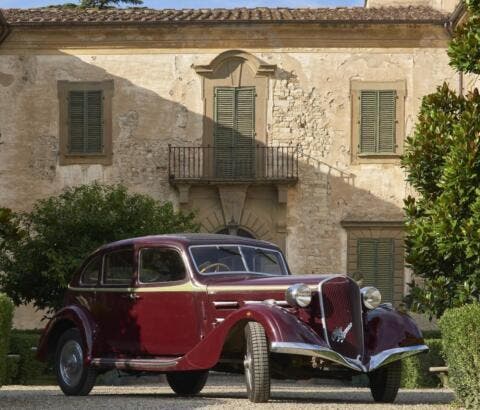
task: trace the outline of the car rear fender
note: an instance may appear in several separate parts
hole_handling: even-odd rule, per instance
[[[43,332],[39,342],[37,353],[38,360],[42,361],[46,361],[54,355],[58,340],[65,331],[71,328],[77,328],[80,332],[86,350],[84,357],[87,364],[91,361],[92,357],[93,344],[95,328],[93,320],[90,314],[79,306],[71,305],[63,308],[57,312],[47,325]]]
[[[325,346],[324,340],[320,337],[309,327],[298,319],[295,315],[283,308],[265,303],[245,306],[231,314],[212,331],[193,349],[189,352],[179,361],[177,369],[182,370],[205,369],[211,368],[217,364],[220,358],[223,347],[228,338],[234,331],[242,331],[248,321],[253,321],[260,323],[265,330],[269,343],[276,342],[307,343]]]
[[[366,313],[365,318],[365,327],[366,331],[365,336],[366,350],[367,356],[371,357],[387,350],[412,346],[424,345],[422,333],[412,318],[406,314],[387,307],[380,307]]]

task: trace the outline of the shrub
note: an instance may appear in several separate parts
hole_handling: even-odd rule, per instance
[[[47,364],[36,360],[36,351],[31,349],[38,346],[40,336],[40,332],[35,330],[12,330],[10,346],[10,354],[19,355],[19,359],[12,359],[15,363],[10,364],[15,373],[12,372],[9,382],[11,384],[31,385],[50,384],[54,381],[54,377],[53,373]]]
[[[480,408],[480,303],[476,303],[457,308],[447,310],[439,322],[443,338],[443,350],[445,353],[449,369],[449,384],[454,388],[456,396],[463,405],[467,408]]]
[[[7,378],[7,371],[6,360],[8,352],[9,347],[10,333],[12,321],[13,313],[13,305],[11,301],[8,297],[3,294],[0,294],[0,386],[6,382]]]
[[[30,213],[19,215],[10,215],[8,223],[12,225],[8,232],[12,233],[0,239],[0,270],[6,273],[0,276],[0,285],[16,304],[33,302],[36,307],[42,309],[57,309],[62,305],[64,292],[72,276],[85,257],[101,245],[110,242],[131,237],[154,234],[195,231],[199,228],[194,222],[194,215],[175,211],[171,203],[161,203],[146,195],[129,193],[125,187],[120,185],[109,186],[96,183],[68,189],[59,195],[38,201]]]
[[[436,374],[429,372],[429,367],[435,367],[444,366],[445,362],[442,356],[442,343],[441,339],[426,339],[425,342],[430,348],[429,353],[412,356],[402,360],[402,388],[419,388],[438,387],[442,385],[442,379]]]

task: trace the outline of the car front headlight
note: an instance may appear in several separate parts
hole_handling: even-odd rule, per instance
[[[285,295],[287,303],[291,306],[296,306],[304,308],[308,306],[311,302],[312,298],[312,291],[307,285],[303,284],[295,284],[287,289]]]
[[[362,298],[364,306],[368,309],[374,309],[378,307],[381,303],[381,299],[382,300],[380,291],[377,288],[373,287],[365,287],[361,289]]]

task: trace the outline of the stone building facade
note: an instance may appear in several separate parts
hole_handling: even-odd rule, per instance
[[[378,285],[390,301],[400,304],[409,278],[404,266],[402,216],[403,199],[409,192],[399,160],[405,137],[412,131],[422,97],[446,80],[456,88],[459,77],[449,68],[446,47],[451,35],[451,16],[456,2],[447,0],[410,0],[412,7],[399,7],[395,0],[370,0],[364,8],[315,9],[145,10],[5,9],[0,48],[0,206],[28,210],[36,200],[60,193],[65,187],[97,181],[125,184],[129,189],[173,202],[178,208],[196,211],[203,230],[252,236],[277,243],[284,249],[294,273],[347,272],[361,281]],[[36,326],[30,310],[17,311],[16,326]]]

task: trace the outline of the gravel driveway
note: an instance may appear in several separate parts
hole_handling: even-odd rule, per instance
[[[221,409],[258,408],[273,409],[366,409],[412,409],[450,409],[453,396],[450,390],[442,389],[414,390],[402,390],[394,405],[374,404],[368,389],[327,386],[318,386],[306,383],[282,382],[274,382],[272,389],[272,399],[268,404],[254,405],[245,398],[245,388],[241,377],[214,379],[207,385],[200,395],[194,398],[177,398],[167,385],[119,386],[112,387],[100,386],[95,388],[88,397],[65,397],[56,386],[5,386],[0,389],[0,408],[5,409],[117,409],[198,409],[202,408]]]

